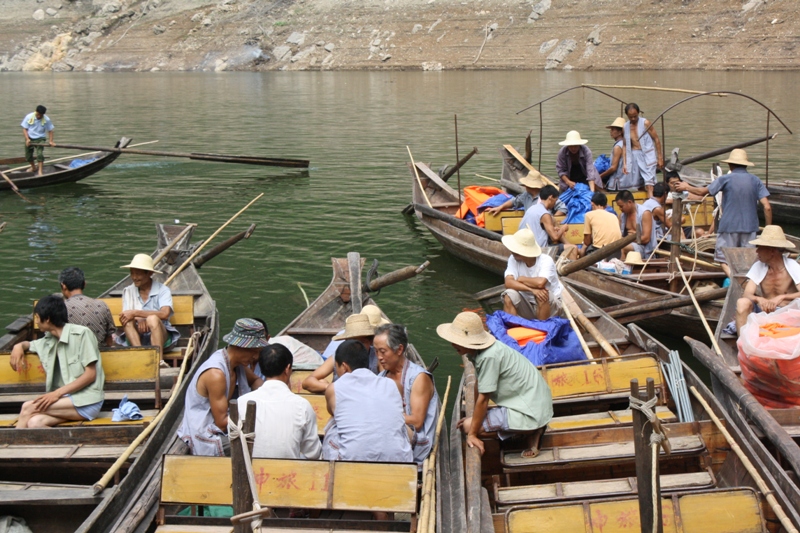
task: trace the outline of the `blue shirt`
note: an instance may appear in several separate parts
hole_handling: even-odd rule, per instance
[[[28,137],[31,139],[40,139],[46,136],[47,132],[51,131],[55,128],[47,115],[43,115],[42,119],[37,119],[35,112],[33,112],[25,116],[20,126],[28,131]]]
[[[708,186],[709,194],[716,195],[719,191],[723,192],[722,207],[722,214],[718,229],[718,233],[746,233],[757,232],[759,226],[757,206],[761,198],[769,197],[769,192],[759,178],[747,172],[746,168],[736,167],[730,173],[722,176],[711,182]]]

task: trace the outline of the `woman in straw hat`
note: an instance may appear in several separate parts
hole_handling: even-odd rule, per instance
[[[380,309],[373,305],[363,307],[362,313],[347,316],[344,329],[334,336],[331,342],[321,356],[326,360],[312,374],[303,381],[302,385],[305,390],[314,393],[323,393],[331,383],[326,379],[332,375],[334,382],[338,376],[335,372],[334,357],[336,350],[345,340],[354,339],[360,341],[369,352],[369,370],[377,375],[381,369],[372,344],[376,328],[383,323],[389,323],[382,316]],[[377,312],[366,308],[373,307]]]
[[[502,238],[502,243],[510,252],[505,273],[505,290],[502,295],[503,306],[506,313],[529,319],[545,320],[560,313],[562,286],[559,280],[553,259],[549,255],[544,255],[531,229],[523,228],[513,235],[507,235]]]
[[[730,173],[717,178],[707,186],[701,187],[692,186],[685,182],[679,182],[674,187],[681,192],[686,191],[698,195],[717,195],[719,191],[723,193],[721,205],[722,211],[717,232],[714,259],[721,264],[726,274],[730,277],[730,270],[721,249],[731,247],[751,247],[750,242],[754,240],[759,227],[758,212],[758,203],[763,206],[765,225],[772,225],[772,211],[768,198],[769,192],[759,178],[747,171],[748,167],[755,166],[748,160],[746,151],[742,149],[734,149],[728,159],[721,161],[729,164]]]
[[[574,188],[577,183],[582,183],[589,186],[592,191],[603,189],[603,182],[595,167],[591,150],[585,145],[589,142],[581,138],[579,132],[574,130],[567,133],[565,140],[558,143],[562,146],[558,154],[556,164],[556,171],[560,178],[559,189],[564,192],[567,188]]]
[[[617,117],[612,124],[605,127],[610,130],[610,135],[614,141],[612,148],[610,165],[608,169],[600,174],[600,178],[608,190],[617,190],[634,187],[638,187],[638,183],[634,183],[629,179],[631,175],[623,173],[624,145],[624,137],[623,130],[625,123],[625,119],[621,117]]]
[[[478,393],[472,417],[461,419],[457,424],[467,435],[467,445],[478,448],[482,455],[485,449],[482,439],[497,438],[504,440],[518,435],[526,439],[526,449],[521,453],[524,458],[532,458],[538,455],[540,439],[553,415],[552,395],[546,382],[536,367],[527,360],[522,354],[499,342],[489,333],[485,331],[480,316],[471,312],[462,312],[451,322],[437,326],[437,334],[450,343],[459,355],[466,356],[475,365]],[[489,400],[494,400],[498,407],[489,409]]]
[[[118,337],[118,343],[133,346],[151,345],[166,348],[177,342],[180,337],[179,331],[170,324],[169,319],[173,313],[173,303],[170,289],[161,283],[152,279],[154,274],[162,272],[155,270],[152,258],[146,254],[136,254],[130,263],[120,268],[129,269],[132,284],[124,288],[122,296],[123,310],[119,318],[124,330],[123,334]]]
[[[770,313],[800,297],[800,264],[784,255],[787,251],[795,248],[794,244],[787,240],[781,226],[769,225],[764,228],[761,236],[749,243],[755,246],[758,259],[747,273],[743,296],[737,301],[736,316],[737,332],[746,323],[748,315],[753,312],[763,312]],[[760,287],[761,297],[756,294]]]

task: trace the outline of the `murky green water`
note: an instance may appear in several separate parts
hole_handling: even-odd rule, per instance
[[[22,155],[21,118],[39,103],[47,105],[56,126],[56,141],[107,146],[124,134],[139,142],[161,140],[153,148],[174,151],[199,151],[309,158],[313,167],[307,175],[285,170],[125,155],[107,169],[77,184],[24,191],[37,204],[27,205],[10,192],[0,192],[0,217],[9,224],[0,237],[3,279],[0,291],[0,325],[30,311],[32,300],[57,289],[57,273],[66,266],[77,265],[87,271],[89,295],[97,294],[125,274],[119,268],[136,253],[153,251],[155,222],[198,222],[197,237],[208,236],[259,192],[266,195],[220,236],[219,240],[257,222],[256,234],[202,267],[202,275],[221,311],[223,330],[241,316],[261,316],[277,331],[305,308],[299,283],[312,299],[326,287],[331,277],[330,258],[354,251],[381,261],[381,273],[429,259],[432,267],[416,279],[385,289],[376,300],[393,320],[408,325],[414,342],[428,361],[438,355],[443,364],[437,372],[440,389],[447,374],[460,375],[457,356],[435,333],[435,326],[463,309],[477,307],[470,295],[501,280],[447,255],[422,227],[400,213],[411,197],[406,144],[417,159],[438,165],[455,162],[453,116],[458,113],[461,154],[476,146],[481,150],[461,174],[462,184],[485,183],[473,174],[500,175],[498,148],[505,143],[520,145],[529,128],[538,131],[538,110],[515,116],[515,112],[540,99],[580,83],[624,84],[741,91],[766,102],[792,127],[800,124],[795,95],[799,73],[606,72],[600,73],[531,72],[397,73],[42,74],[4,74],[0,76],[0,158]],[[742,98],[702,98],[669,114],[666,123],[666,148],[680,146],[685,157],[765,134],[766,111]],[[578,129],[596,154],[607,152],[611,143],[605,128],[619,112],[619,105],[593,92],[575,91],[550,103],[544,111],[543,169],[552,173],[559,141],[569,129]],[[800,156],[796,139],[784,133],[770,147],[770,180],[795,179]],[[639,102],[644,115],[652,119],[682,94],[607,89],[622,99]],[[758,175],[764,175],[764,146],[748,150]]]

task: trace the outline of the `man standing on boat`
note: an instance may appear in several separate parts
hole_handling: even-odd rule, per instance
[[[401,396],[404,408],[404,416],[411,440],[414,461],[420,466],[430,453],[435,437],[435,428],[438,415],[438,397],[434,384],[432,374],[422,367],[408,360],[405,355],[408,345],[408,337],[404,326],[396,324],[387,324],[378,327],[374,339],[374,347],[381,365],[385,370],[378,375],[393,380]]]
[[[97,339],[99,346],[114,346],[113,335],[116,329],[112,315],[106,303],[100,300],[92,299],[82,293],[85,288],[85,278],[84,273],[80,268],[70,267],[63,270],[59,275],[59,280],[61,291],[66,303],[70,323],[88,327],[94,334]]]
[[[482,439],[497,438],[504,440],[513,437],[523,437],[526,442],[526,448],[522,453],[522,457],[531,458],[538,455],[541,438],[553,416],[553,401],[549,387],[537,368],[520,353],[496,340],[494,336],[485,331],[480,316],[472,312],[462,312],[451,322],[437,326],[437,334],[450,343],[459,355],[466,356],[475,366],[478,393],[472,416],[459,421],[458,425],[467,435],[467,445],[478,448],[482,455],[485,449]],[[489,400],[494,400],[498,407],[489,409]]]
[[[46,107],[42,105],[38,105],[35,111],[25,116],[21,124],[26,146],[25,157],[31,166],[31,172],[36,172],[38,163],[38,176],[43,175],[43,170],[44,154],[43,145],[49,141],[49,146],[53,147],[55,146],[53,133],[54,127],[49,117],[45,115],[46,111]]]
[[[636,187],[643,183],[649,196],[651,198],[656,179],[656,168],[663,168],[664,164],[660,139],[650,121],[640,115],[640,107],[635,103],[630,103],[624,108],[629,121],[624,124],[625,156],[623,170],[623,174],[631,174],[631,179],[626,181]]]
[[[573,245],[564,243],[564,237],[568,229],[567,225],[558,226],[553,217],[552,212],[558,199],[558,188],[548,184],[539,191],[539,202],[528,209],[520,222],[519,229],[527,228],[532,231],[540,247],[544,248],[551,246],[557,247],[556,254],[559,255],[563,253],[567,259],[577,259],[577,248]]]
[[[589,141],[582,139],[578,131],[569,131],[564,141],[558,142],[562,147],[558,154],[556,164],[556,171],[560,179],[559,189],[564,192],[569,188],[574,188],[577,183],[587,184],[592,192],[603,189],[603,182],[594,165],[594,161],[591,150],[586,145]]]
[[[124,288],[122,296],[123,304],[120,320],[125,332],[119,337],[118,342],[131,346],[153,345],[164,349],[177,342],[180,337],[179,331],[170,324],[169,319],[173,312],[173,305],[171,292],[168,287],[152,279],[154,274],[162,272],[154,270],[153,258],[146,254],[136,254],[130,264],[120,267],[129,269],[132,284]]]
[[[231,332],[222,338],[227,344],[226,348],[214,352],[199,368],[193,378],[186,393],[183,420],[177,433],[178,437],[186,443],[193,455],[208,456],[221,456],[230,454],[230,442],[228,438],[228,406],[231,399],[238,397],[239,391],[259,389],[263,382],[250,368],[252,364],[259,360],[261,349],[269,346],[262,324],[252,319],[245,318],[237,320]],[[244,374],[236,370],[240,366],[245,369]]]
[[[769,192],[759,178],[746,170],[755,164],[748,160],[746,151],[742,149],[734,149],[728,159],[721,161],[729,164],[730,173],[717,178],[707,186],[695,187],[681,181],[674,186],[680,192],[686,191],[701,196],[723,193],[721,205],[722,213],[719,223],[715,249],[715,260],[720,263],[727,276],[732,275],[721,249],[731,247],[752,247],[751,241],[755,240],[759,225],[757,205],[762,204],[766,226],[772,225],[772,210],[768,198]]]
[[[513,235],[502,237],[502,243],[512,253],[509,257],[505,274],[505,290],[501,296],[505,312],[528,319],[545,320],[560,313],[562,287],[558,277],[554,261],[550,256],[544,255],[532,232],[525,227]]]
[[[770,225],[765,227],[760,237],[749,243],[755,246],[758,259],[747,273],[743,296],[737,300],[736,319],[737,332],[741,332],[750,313],[757,312],[770,313],[800,297],[800,263],[783,255],[796,246],[786,239],[781,226]],[[761,296],[756,295],[760,288]]]
[[[600,173],[600,177],[605,187],[609,190],[620,190],[628,188],[637,188],[638,184],[630,181],[631,175],[623,173],[624,149],[624,132],[625,120],[621,117],[617,117],[611,125],[606,127],[610,130],[610,134],[614,142],[611,153],[611,159],[609,168],[605,171]]]

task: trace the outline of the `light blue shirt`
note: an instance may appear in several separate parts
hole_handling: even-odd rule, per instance
[[[26,115],[21,124],[21,127],[28,130],[28,137],[31,139],[40,139],[45,137],[48,132],[53,130],[54,126],[47,115],[43,115],[42,119],[37,119],[35,112],[29,113],[31,114]]]

